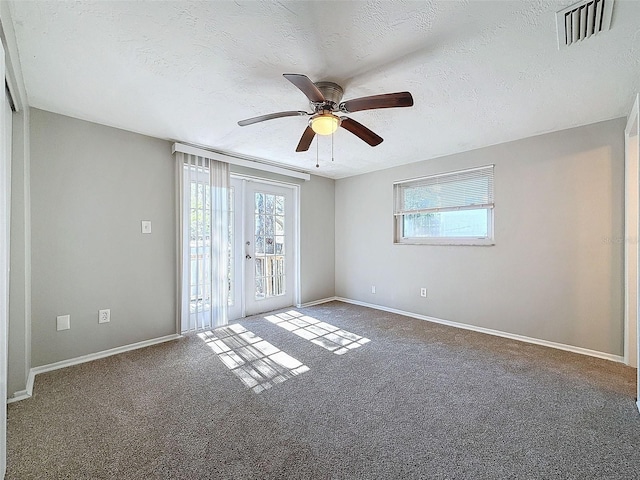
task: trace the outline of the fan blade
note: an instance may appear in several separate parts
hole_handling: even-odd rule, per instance
[[[285,117],[296,116],[301,116],[310,115],[309,113],[302,111],[283,111],[285,112],[280,112],[268,114],[239,121],[238,124],[240,126],[245,126],[261,122],[272,119]]]
[[[321,91],[317,87],[307,76],[300,74],[283,74],[284,77],[292,83],[305,94],[310,101],[314,103],[320,103],[325,102],[325,98]]]
[[[409,107],[413,106],[413,99],[410,92],[398,92],[396,93],[384,94],[358,98],[342,102],[339,105],[340,110],[346,113],[350,113],[363,110],[400,107]]]
[[[315,133],[309,125],[304,132],[302,136],[296,149],[296,152],[302,152],[308,150],[312,141],[315,136]]]
[[[343,116],[340,126],[344,128],[352,133],[367,143],[372,146],[376,146],[382,143],[383,139],[372,131],[360,123],[352,119]]]

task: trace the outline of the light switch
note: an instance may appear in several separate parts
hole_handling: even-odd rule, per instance
[[[143,234],[151,234],[152,230],[151,221],[143,221],[145,220],[141,221],[142,231]]]
[[[61,316],[57,316],[57,331],[65,330],[70,329],[70,315],[65,315]]]

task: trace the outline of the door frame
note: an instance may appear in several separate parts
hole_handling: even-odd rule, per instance
[[[625,270],[624,283],[624,350],[623,355],[624,363],[637,368],[640,337],[638,326],[640,299],[640,270],[639,266],[640,256],[639,244],[640,226],[640,153],[638,149],[640,122],[639,117],[639,103],[640,95],[636,95],[635,101],[627,120],[625,131],[625,226],[624,245]],[[632,156],[630,152],[632,141],[636,142],[636,153]]]
[[[246,182],[252,182],[281,187],[292,189],[293,201],[293,254],[293,292],[292,301],[294,306],[300,304],[301,293],[300,266],[300,185],[296,183],[287,182],[250,175],[237,173],[230,173],[231,179],[237,179],[242,181],[242,188],[240,194],[244,203],[245,195]],[[237,282],[243,286],[240,290],[241,314],[241,318],[246,317],[245,299],[246,293],[245,257],[244,247],[240,252],[234,252],[234,259],[238,254],[242,260],[240,272],[235,271]],[[238,244],[244,246],[246,239],[245,223],[244,218],[241,224],[241,235]],[[238,209],[234,203],[234,211],[237,216]]]
[[[640,242],[639,234],[640,228],[640,94],[636,94],[635,100],[628,117],[625,129],[625,251],[625,276],[624,280],[625,306],[624,337],[624,362],[637,368],[640,349]],[[636,382],[636,405],[640,411],[640,369],[637,369]],[[629,299],[631,287],[636,298],[635,306]],[[635,155],[630,154],[631,141],[635,142]],[[633,187],[630,192],[626,192],[626,187],[633,181]],[[630,280],[629,275],[634,275],[635,288]],[[635,256],[629,256],[629,249],[633,249]],[[636,235],[632,238],[628,236],[629,232]],[[634,178],[629,178],[630,171]],[[628,311],[632,308],[633,312]]]
[[[0,151],[0,270],[0,330],[1,334],[0,343],[0,469],[0,478],[4,478],[6,470],[7,406],[8,360],[9,309],[10,255],[11,192],[12,112],[7,98],[10,93],[5,90],[2,94],[0,114],[0,133],[2,140]],[[0,70],[1,78],[5,80],[5,54],[4,45],[0,41]]]

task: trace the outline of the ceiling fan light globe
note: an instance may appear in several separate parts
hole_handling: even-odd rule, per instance
[[[313,117],[310,121],[310,125],[314,132],[319,135],[330,135],[334,133],[337,129],[340,123],[340,119],[336,116],[331,114],[324,114]]]

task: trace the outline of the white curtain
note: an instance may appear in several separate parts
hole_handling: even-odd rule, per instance
[[[228,323],[229,268],[230,192],[229,164],[198,156],[176,152],[179,227],[178,238],[178,271],[179,275],[178,290],[179,307],[177,312],[181,331],[186,332],[222,326]]]

